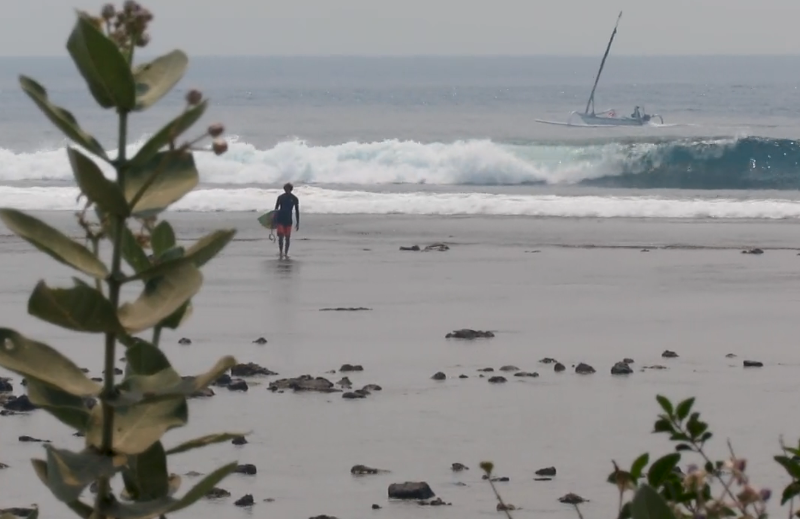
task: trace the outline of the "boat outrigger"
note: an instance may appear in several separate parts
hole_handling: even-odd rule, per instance
[[[566,125],[571,125],[572,118],[576,116],[581,119],[584,125],[597,126],[642,126],[651,122],[657,117],[663,125],[663,118],[657,114],[647,114],[643,107],[635,106],[633,113],[629,116],[621,116],[616,110],[612,109],[597,113],[595,111],[595,92],[618,27],[619,22],[622,16],[622,12],[620,12],[603,57],[589,98],[584,113],[573,111]],[[537,119],[538,122],[553,124],[565,124],[563,123],[556,123]]]

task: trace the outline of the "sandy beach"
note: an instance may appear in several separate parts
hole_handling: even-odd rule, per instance
[[[666,453],[670,447],[664,438],[650,434],[658,410],[654,397],[659,393],[675,399],[693,395],[716,435],[710,452],[723,456],[727,437],[747,460],[755,483],[776,489],[785,484],[773,460],[781,433],[792,443],[800,421],[791,411],[800,384],[795,378],[800,362],[796,341],[798,243],[793,222],[552,219],[513,217],[304,216],[287,262],[277,260],[277,248],[255,221],[256,213],[177,213],[170,216],[180,236],[192,240],[218,227],[240,228],[236,241],[204,270],[205,284],[185,327],[163,337],[163,347],[182,374],[203,370],[225,353],[266,366],[280,376],[251,380],[246,394],[215,387],[216,397],[192,400],[189,426],[166,434],[165,444],[220,430],[252,433],[246,446],[225,444],[176,457],[175,473],[206,472],[229,460],[256,464],[257,476],[233,475],[222,484],[233,496],[193,508],[194,517],[269,515],[280,517],[475,517],[496,515],[494,498],[477,465],[484,460],[494,460],[497,474],[511,479],[497,485],[506,500],[521,508],[514,517],[574,518],[574,511],[556,498],[573,491],[590,500],[583,508],[586,517],[608,517],[616,511],[616,489],[604,482],[615,460],[626,466],[641,452]],[[99,338],[68,333],[26,315],[27,295],[41,277],[53,285],[67,282],[72,273],[1,229],[0,306],[4,325],[60,348],[96,376],[101,372]],[[47,518],[68,513],[40,488],[27,460],[42,453],[38,445],[16,441],[23,434],[79,449],[82,441],[42,411],[1,418],[0,461],[11,466],[0,472],[0,488],[15,488],[3,505],[22,506],[37,502]],[[338,394],[268,392],[268,381],[303,374],[326,376],[334,382],[348,374],[355,387],[376,383],[383,388],[362,400],[345,400]],[[421,507],[414,503],[389,503],[386,494],[390,482],[426,481],[450,507]],[[507,365],[540,373],[537,378],[507,376],[505,384],[491,384],[476,370]],[[466,341],[444,339],[447,333],[460,327],[494,331],[493,339]],[[39,213],[40,217],[78,235],[69,212]],[[610,366],[624,357],[634,358],[633,375],[610,376]],[[400,246],[448,243],[447,252],[400,252]],[[354,477],[349,470],[356,463],[389,470],[388,474]],[[551,482],[534,482],[534,471],[552,465],[559,471]],[[249,492],[257,502],[251,512],[233,508],[233,501]],[[537,361],[552,356],[568,366],[563,374]],[[346,363],[363,365],[364,372],[326,374]],[[578,376],[571,367],[581,361],[593,365],[597,373]],[[320,312],[327,307],[367,307],[361,312]],[[761,360],[763,368],[743,369],[742,360]],[[764,255],[741,254],[743,248],[762,247]],[[453,474],[453,462],[465,463],[471,470]],[[665,349],[677,351],[679,359],[661,358]],[[430,379],[439,370],[448,376],[443,382]],[[191,338],[192,345],[178,345],[180,337]],[[658,363],[668,369],[641,371]],[[251,342],[262,335],[268,344]]]

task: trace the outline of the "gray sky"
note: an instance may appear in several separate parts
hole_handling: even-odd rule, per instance
[[[614,54],[800,54],[800,0],[212,0],[153,0],[142,2],[155,13],[152,51],[159,52],[179,46],[192,55],[332,55],[408,55],[563,54],[596,55],[601,54],[620,8],[625,11],[613,50]],[[0,0],[2,7],[0,22],[0,56],[65,55],[64,43],[74,19],[73,7],[98,11],[103,1],[69,0]]]

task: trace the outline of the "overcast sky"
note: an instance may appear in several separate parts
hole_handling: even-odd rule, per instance
[[[159,52],[179,46],[192,55],[492,55],[596,55],[601,54],[620,8],[624,13],[613,51],[615,55],[692,54],[800,54],[800,0],[152,0],[143,3],[155,13],[152,51]],[[64,43],[73,20],[73,7],[99,11],[102,1],[70,0],[0,0],[0,56],[64,55]]]

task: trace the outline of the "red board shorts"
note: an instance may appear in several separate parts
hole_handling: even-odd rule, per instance
[[[292,226],[291,224],[287,225],[277,224],[276,226],[277,232],[277,236],[280,237],[290,237],[292,232]]]

